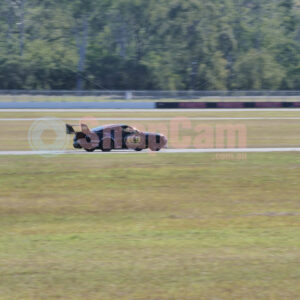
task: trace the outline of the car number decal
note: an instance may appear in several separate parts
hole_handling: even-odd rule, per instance
[[[139,136],[131,136],[128,138],[128,142],[134,144],[139,144],[141,141],[141,137]]]

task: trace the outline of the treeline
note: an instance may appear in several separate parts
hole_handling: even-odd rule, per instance
[[[250,90],[270,89],[275,90],[300,90],[300,0],[128,0],[0,0],[0,89],[131,89],[144,90],[149,89],[172,90],[227,90],[231,89]]]

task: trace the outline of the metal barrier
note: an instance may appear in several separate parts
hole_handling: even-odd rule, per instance
[[[48,91],[26,90],[0,90],[0,101],[62,101],[78,101],[78,98],[86,98],[79,100],[88,101],[119,100],[160,100],[164,99],[169,100],[209,100],[225,101],[229,99],[237,101],[251,100],[252,98],[256,101],[260,99],[264,100],[273,99],[271,100],[289,101],[292,99],[296,99],[300,101],[300,91],[112,91],[108,90],[86,91],[74,91],[52,90]]]

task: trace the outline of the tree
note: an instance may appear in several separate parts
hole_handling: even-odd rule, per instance
[[[206,89],[299,89],[300,44],[300,16],[298,0],[275,1],[263,0],[160,0],[10,0],[2,0],[0,4],[0,58],[1,86],[6,88],[45,89],[181,89],[185,90]]]
[[[285,75],[284,69],[267,53],[266,53],[252,49],[246,55],[239,57],[235,66],[235,88],[243,90],[268,90],[266,89],[274,90],[279,89],[281,82]]]

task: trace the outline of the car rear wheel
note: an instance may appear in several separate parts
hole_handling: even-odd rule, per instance
[[[139,152],[143,150],[144,149],[137,148],[134,150]]]

